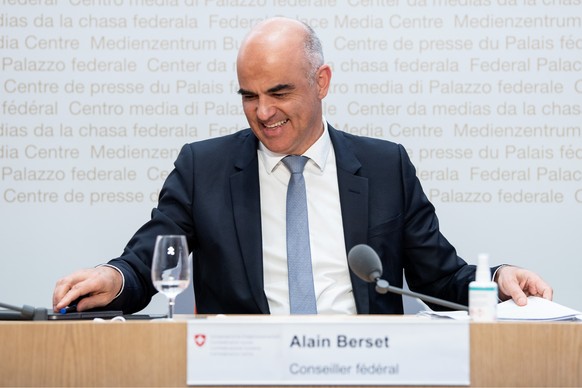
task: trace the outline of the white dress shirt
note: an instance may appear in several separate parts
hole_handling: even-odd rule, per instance
[[[323,314],[343,313],[356,314],[356,308],[349,273],[340,204],[335,155],[327,128],[327,124],[324,119],[324,133],[303,155],[309,158],[304,170],[307,198],[309,230],[315,291],[318,313]],[[261,143],[258,150],[263,252],[264,286],[270,309],[272,314],[290,314],[286,247],[286,195],[290,173],[281,161],[286,155],[276,154],[270,151]]]

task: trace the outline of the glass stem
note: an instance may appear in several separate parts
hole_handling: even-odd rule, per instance
[[[169,297],[169,304],[168,315],[168,319],[173,319],[174,313],[175,302],[175,298],[173,297]]]

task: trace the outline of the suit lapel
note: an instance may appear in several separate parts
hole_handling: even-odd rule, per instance
[[[368,219],[368,179],[357,175],[361,167],[361,163],[351,149],[347,146],[345,136],[340,132],[328,125],[329,134],[335,151],[337,168],[340,200],[343,223],[346,252],[358,244],[367,243]],[[350,275],[358,314],[369,314],[369,285],[350,271]]]
[[[268,314],[269,310],[268,303],[264,292],[263,273],[263,265],[260,196],[257,151],[258,140],[249,130],[248,135],[244,140],[239,154],[235,156],[235,166],[236,172],[231,175],[230,184],[234,218],[237,234],[249,284],[256,303],[261,313]]]

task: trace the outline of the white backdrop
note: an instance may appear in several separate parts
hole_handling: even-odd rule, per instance
[[[298,18],[311,24],[323,40],[326,61],[333,66],[333,84],[325,103],[325,117],[339,130],[398,141],[408,148],[426,192],[437,208],[443,232],[468,262],[475,263],[478,252],[489,252],[493,264],[511,263],[536,270],[555,287],[555,301],[582,311],[582,259],[579,248],[582,210],[582,54],[582,0],[392,0],[380,1],[238,0],[224,1],[180,0],[5,0],[0,15],[0,215],[0,301],[50,307],[53,285],[60,276],[116,257],[135,230],[148,218],[159,189],[182,144],[231,132],[247,127],[240,104],[234,64],[238,45],[249,27],[266,17],[280,15]],[[145,311],[165,312],[163,297],[157,297]]]

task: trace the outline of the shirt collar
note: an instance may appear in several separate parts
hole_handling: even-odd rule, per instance
[[[302,155],[308,157],[323,173],[326,163],[331,147],[331,141],[329,135],[327,123],[324,117],[323,122],[323,131],[322,136]],[[262,158],[264,166],[269,174],[273,172],[281,163],[281,160],[288,155],[276,153],[269,150],[263,143],[259,142],[259,156]]]

